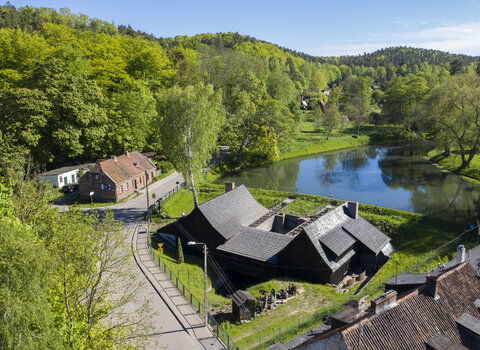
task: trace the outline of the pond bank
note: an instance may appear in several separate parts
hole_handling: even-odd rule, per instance
[[[461,158],[460,154],[456,151],[452,151],[450,156],[446,157],[443,156],[443,151],[434,149],[435,150],[430,151],[425,158],[442,171],[446,171],[458,176],[465,180],[476,184],[480,184],[480,160],[477,155],[466,169],[462,169],[459,173],[457,170],[461,164]]]

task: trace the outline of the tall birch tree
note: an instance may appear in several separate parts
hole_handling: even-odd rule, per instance
[[[211,154],[215,149],[220,128],[224,123],[225,114],[222,104],[222,96],[220,91],[215,91],[212,85],[200,83],[196,85],[183,88],[176,86],[168,90],[158,98],[158,106],[160,119],[159,130],[163,151],[177,170],[181,172],[193,193],[195,205],[198,205],[198,197],[196,189],[196,177],[201,174],[203,168],[211,158]]]

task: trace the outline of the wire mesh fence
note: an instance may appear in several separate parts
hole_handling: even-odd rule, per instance
[[[150,254],[159,267],[172,282],[194,309],[197,314],[204,320],[205,312],[203,304],[197,299],[185,284],[174,271],[171,270],[161,259],[160,255],[155,254],[149,240],[146,243]],[[239,348],[225,330],[220,325],[213,316],[207,313],[207,320],[211,330],[218,339],[220,339],[227,349],[232,350],[238,350]],[[178,185],[176,189],[172,190],[157,200],[157,202],[165,200],[176,192],[181,188],[185,188],[185,183],[183,183]],[[155,202],[149,209],[147,216],[147,231],[149,234],[150,230],[152,211],[156,204]]]

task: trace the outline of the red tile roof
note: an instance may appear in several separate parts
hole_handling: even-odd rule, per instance
[[[462,344],[470,348],[469,344],[465,344],[455,320],[465,313],[480,319],[480,312],[473,302],[480,298],[480,278],[470,264],[464,263],[451,268],[436,278],[436,292],[439,298],[434,298],[430,289],[425,285],[421,286],[397,300],[398,305],[380,314],[369,314],[353,324],[335,329],[301,344],[298,348],[312,349],[321,348],[323,342],[336,343],[344,349],[357,350],[395,350],[400,349],[425,350],[427,340],[439,333],[458,344]]]
[[[138,152],[129,152],[125,154],[103,161],[97,163],[96,169],[100,168],[101,171],[105,173],[117,183],[119,183],[139,175],[145,172],[145,170],[150,171],[156,169],[155,165],[146,157]]]

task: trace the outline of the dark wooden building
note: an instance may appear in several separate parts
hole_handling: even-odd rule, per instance
[[[255,200],[246,187],[242,185],[198,206],[187,216],[175,223],[162,228],[163,233],[180,235],[184,241],[193,239],[206,243],[210,251],[219,261],[223,269],[262,279],[269,279],[280,276],[289,276],[322,283],[339,283],[345,276],[352,265],[374,270],[386,262],[392,249],[389,238],[364,219],[358,215],[358,203],[343,205],[315,219],[280,214],[274,211],[270,211]],[[190,234],[186,237],[184,231]],[[179,226],[185,229],[180,231]]]
[[[232,296],[232,313],[234,317],[237,322],[245,321],[254,318],[255,310],[256,299],[252,295],[246,291],[241,290],[237,290]]]

